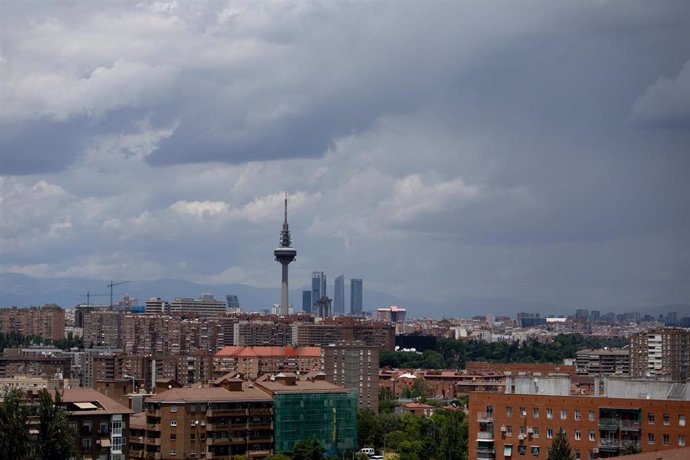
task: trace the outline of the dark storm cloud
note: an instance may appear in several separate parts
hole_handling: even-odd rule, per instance
[[[175,277],[273,285],[276,267],[270,255],[279,226],[282,190],[291,191],[292,226],[299,253],[295,267],[296,285],[307,283],[310,270],[357,274],[379,289],[414,298],[424,288],[441,300],[469,296],[500,296],[559,303],[686,301],[690,223],[690,132],[686,126],[690,109],[690,2],[529,2],[516,7],[492,2],[278,2],[65,3],[14,8],[2,30],[0,140],[0,200],[10,218],[0,222],[3,270],[47,276],[97,274],[105,278]],[[415,248],[415,262],[410,264],[408,248]]]

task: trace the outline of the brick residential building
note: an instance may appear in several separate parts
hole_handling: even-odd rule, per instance
[[[223,387],[189,388],[173,388],[148,398],[144,403],[146,418],[145,437],[141,438],[143,431],[137,424],[137,437],[130,450],[130,458],[157,459],[167,459],[171,458],[190,459],[199,458],[212,459],[239,456],[250,458],[264,458],[273,453],[273,402],[269,395],[240,380],[226,380]]]
[[[378,414],[379,406],[378,402],[379,390],[379,348],[365,345],[361,342],[339,342],[321,348],[323,361],[323,369],[326,375],[326,380],[337,385],[356,391],[358,395],[359,410],[368,409]]]
[[[605,386],[609,396],[569,396],[570,383],[567,378],[518,378],[515,382],[516,393],[471,393],[469,401],[469,460],[517,459],[546,459],[554,437],[561,428],[565,431],[576,458],[588,460],[618,456],[624,449],[635,446],[643,452],[683,447],[690,436],[690,426],[687,419],[690,415],[690,397],[685,386],[675,386],[667,382],[644,382],[607,380]]]
[[[42,307],[34,307],[20,308],[16,307],[8,308],[0,308],[0,333],[7,334],[11,332],[18,332],[25,336],[33,335],[54,340],[59,340],[64,338],[65,332],[65,310],[56,305],[46,305]]]
[[[321,351],[320,347],[262,346],[249,347],[239,346],[229,346],[224,348],[213,356],[213,374],[217,378],[229,373],[240,374],[247,380],[253,380],[264,374],[275,374],[283,372],[306,373],[321,369]]]
[[[76,442],[81,455],[77,458],[85,460],[95,459],[126,460],[127,440],[129,436],[129,418],[132,411],[114,400],[92,389],[82,388],[64,389],[62,396],[62,403],[68,417],[68,421],[70,426],[76,434]]]
[[[630,353],[628,349],[607,349],[585,349],[581,350],[576,353],[576,373],[582,375],[605,375],[609,374],[626,375],[630,375]]]
[[[630,336],[630,367],[631,375],[635,377],[643,377],[648,376],[668,378],[675,381],[686,380],[690,375],[690,330],[681,328],[656,328]]]

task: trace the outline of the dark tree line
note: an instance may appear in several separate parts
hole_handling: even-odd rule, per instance
[[[0,353],[6,348],[21,347],[27,347],[31,345],[47,345],[54,346],[63,350],[68,350],[71,348],[83,348],[83,341],[81,337],[76,337],[70,332],[67,337],[58,340],[54,340],[33,335],[24,335],[16,331],[12,331],[8,333],[0,333]]]
[[[578,334],[559,334],[547,346],[533,338],[523,342],[499,342],[491,343],[479,340],[465,340],[443,339],[439,341],[438,351],[429,350],[420,354],[412,352],[381,352],[380,363],[381,367],[432,369],[464,369],[467,362],[479,361],[500,362],[545,363],[560,363],[566,358],[574,358],[577,351],[588,348],[621,347],[629,342],[623,338],[608,339]]]

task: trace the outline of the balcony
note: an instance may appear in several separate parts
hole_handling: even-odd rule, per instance
[[[482,422],[493,422],[494,418],[493,417],[493,413],[482,412],[478,412],[477,415],[477,421]]]
[[[477,434],[477,440],[480,441],[493,441],[494,437],[493,432],[485,431],[479,431]]]
[[[601,438],[599,441],[599,448],[605,450],[611,451],[615,451],[619,449],[620,445],[619,441],[616,439],[611,439]]]
[[[213,409],[209,408],[207,412],[207,417],[220,416],[247,416],[247,409]]]
[[[146,457],[146,452],[142,449],[130,449],[129,452],[129,458],[138,459],[142,459]]]
[[[145,440],[144,436],[131,436],[129,437],[130,443],[138,443],[142,444],[146,441]]]
[[[494,460],[495,458],[495,450],[493,449],[483,448],[479,448],[477,449],[476,450],[476,456],[477,460]]]
[[[604,418],[600,418],[599,421],[599,429],[604,430],[618,430],[620,426],[620,422],[618,419]]]
[[[636,420],[622,420],[620,426],[622,431],[639,431],[640,429],[640,422]]]
[[[161,444],[161,438],[159,437],[154,437],[156,438],[150,437],[146,439],[146,444],[149,445],[156,446],[160,446]]]
[[[273,414],[273,410],[270,408],[266,408],[262,409],[250,409],[250,415],[254,416],[271,415]]]

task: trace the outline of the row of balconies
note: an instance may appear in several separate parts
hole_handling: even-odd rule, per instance
[[[639,431],[640,427],[640,422],[636,420],[631,420],[607,418],[599,418],[599,428],[603,430],[613,430],[634,431]]]

